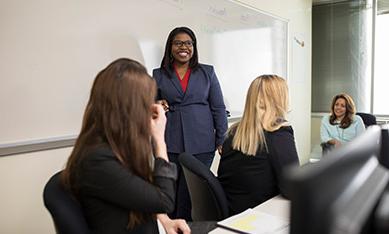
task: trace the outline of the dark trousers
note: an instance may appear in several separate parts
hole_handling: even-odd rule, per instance
[[[191,214],[191,202],[188,190],[183,172],[182,168],[178,161],[179,153],[168,153],[169,161],[174,163],[177,165],[178,173],[178,178],[176,186],[176,202],[175,209],[173,213],[169,214],[170,218],[177,218],[184,219],[187,221],[192,221]],[[214,158],[215,152],[210,152],[208,153],[194,154],[193,156],[196,158],[209,168],[210,168]]]

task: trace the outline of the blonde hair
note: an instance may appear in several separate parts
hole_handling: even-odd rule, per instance
[[[261,75],[254,80],[251,84],[248,91],[242,120],[236,123],[229,129],[229,133],[235,130],[235,135],[232,142],[232,148],[248,155],[254,156],[259,148],[261,150],[267,147],[264,131],[272,132],[277,130],[283,126],[289,125],[286,120],[286,116],[288,108],[288,88],[285,80],[277,75]]]

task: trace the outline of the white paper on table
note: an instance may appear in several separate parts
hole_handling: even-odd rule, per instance
[[[159,234],[166,234],[166,232],[163,226],[159,220],[157,219],[158,228]]]
[[[271,215],[265,213],[260,211],[256,211],[252,209],[248,209],[248,210],[219,222],[218,223],[219,226],[245,233],[261,234],[280,233],[288,233],[289,229],[289,222],[282,218]]]

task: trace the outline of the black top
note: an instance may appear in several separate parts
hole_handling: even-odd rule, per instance
[[[134,211],[148,214],[165,213],[173,212],[175,201],[175,182],[177,174],[175,165],[158,158],[154,161],[153,184],[150,183],[137,176],[122,165],[108,148],[99,148],[90,151],[86,156],[80,166],[77,182],[80,191],[78,197],[83,208],[88,223],[93,233],[113,233],[117,234],[124,233],[158,233],[157,221],[151,218],[145,224],[139,225],[131,230],[127,229],[129,218],[129,211]]]
[[[295,145],[292,127],[283,127],[278,130],[273,132],[264,132],[269,153],[264,150],[260,151],[254,156],[250,156],[246,155],[241,152],[232,149],[232,141],[234,133],[228,136],[224,143],[218,171],[218,178],[226,194],[229,203],[230,215],[239,213],[249,208],[252,208],[281,193],[285,196],[285,190],[281,182],[281,175],[283,167],[287,165],[299,163]]]

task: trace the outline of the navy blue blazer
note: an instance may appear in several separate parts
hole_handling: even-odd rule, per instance
[[[185,94],[183,91],[180,82],[173,69],[166,70],[159,68],[153,70],[153,77],[156,81],[158,88],[158,99],[165,99],[169,104],[170,108],[167,114],[167,122],[165,136],[168,152],[173,153],[178,153],[187,152],[193,154],[211,152],[215,151],[216,146],[222,145],[225,133],[227,129],[227,119],[226,110],[221,89],[213,67],[209,65],[200,64],[197,68],[192,70],[189,79],[188,85]]]

